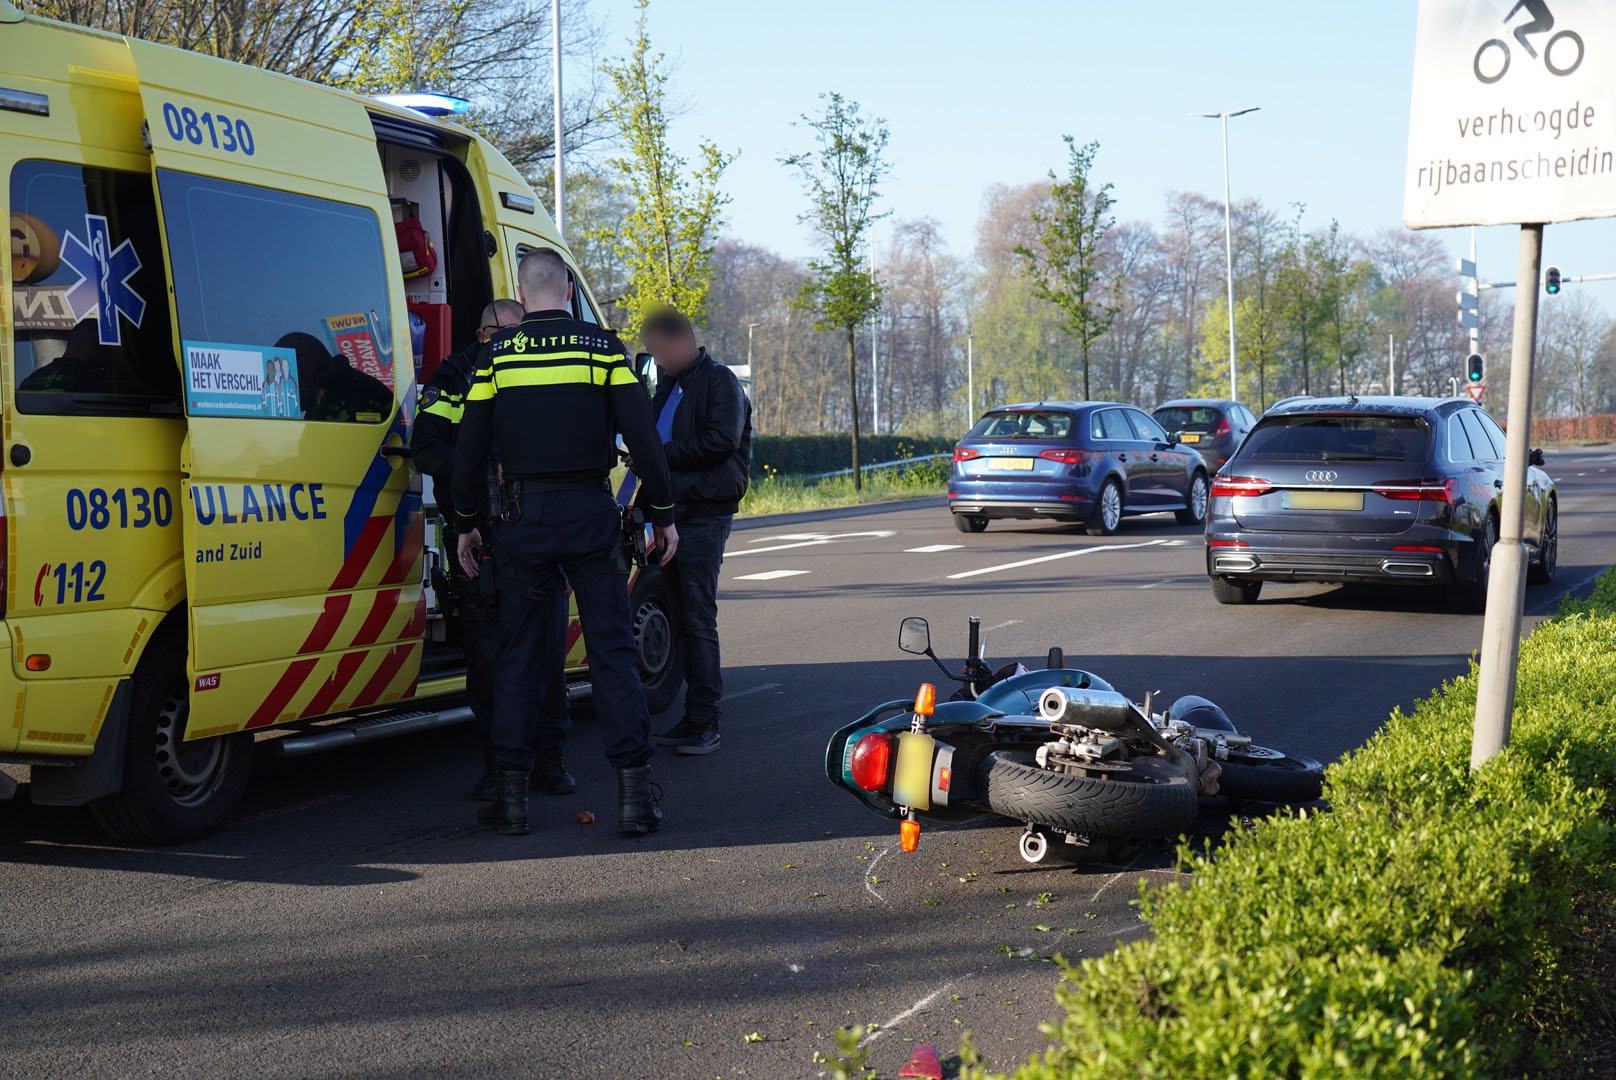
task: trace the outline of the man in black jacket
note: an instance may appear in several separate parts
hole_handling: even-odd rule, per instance
[[[670,730],[654,737],[656,742],[685,755],[706,755],[718,749],[722,684],[716,601],[720,566],[735,512],[750,480],[751,407],[736,376],[697,345],[692,323],[682,314],[669,308],[653,314],[641,329],[642,342],[655,358],[660,377],[652,405],[672,480],[680,542],[676,556],[666,567],[675,633],[683,640],[686,683],[684,718]]]

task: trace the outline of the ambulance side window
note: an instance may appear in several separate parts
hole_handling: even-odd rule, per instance
[[[581,321],[599,326],[599,320],[582,288],[577,287],[575,278],[572,306],[572,315]],[[526,244],[517,244],[515,251],[518,266],[522,258],[532,251],[537,250],[534,246]]]
[[[192,415],[368,423],[386,422],[394,406],[392,318],[379,221],[370,208],[163,169],[158,171],[158,187],[165,213],[181,339],[187,411]]]
[[[154,199],[148,176],[32,159],[15,165],[11,175],[10,205],[15,341],[16,406],[20,412],[71,415],[148,415],[177,413],[179,391]]]

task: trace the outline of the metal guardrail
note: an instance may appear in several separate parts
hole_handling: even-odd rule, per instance
[[[861,465],[861,471],[900,467],[940,459],[952,459],[952,452],[946,452],[898,459],[882,462]],[[848,468],[804,476],[804,480],[819,480],[851,475],[853,470]]]

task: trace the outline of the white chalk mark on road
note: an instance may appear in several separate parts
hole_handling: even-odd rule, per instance
[[[1176,544],[1183,541],[1154,540],[1144,542],[1086,547],[1058,553],[948,575],[947,580],[958,580],[1046,563],[1097,552],[1135,549]]]
[[[733,580],[742,581],[769,581],[796,576],[805,575],[812,572],[804,570],[773,570],[749,575],[738,576]]]
[[[1096,903],[1104,893],[1124,875],[1132,870],[1139,859],[1138,854],[1132,859],[1120,870],[1107,879],[1096,891],[1091,898],[1091,903]]]
[[[884,905],[890,906],[889,902],[875,888],[875,872],[879,864],[886,855],[898,845],[892,844],[877,855],[867,868],[864,878],[865,888],[871,895]]]
[[[816,546],[821,546],[848,540],[865,538],[884,539],[896,535],[894,531],[871,531],[836,534],[794,534],[771,539],[790,540],[794,542],[775,544],[765,547],[753,547],[735,551],[726,551],[725,557],[729,558]]]
[[[984,629],[988,632],[992,632],[1008,628],[1015,625],[1019,625],[1024,621],[1017,619],[1011,619],[986,628]]]
[[[748,696],[780,688],[782,684],[770,682],[724,695],[724,701],[731,701]]]
[[[870,1045],[888,1031],[895,1028],[925,1010],[943,994],[952,988],[954,984],[950,982],[929,993],[901,1012],[885,1022],[880,1024],[858,1043],[861,1047]]]
[[[937,553],[958,549],[964,546],[959,544],[933,544],[914,548],[905,549],[905,553],[918,553],[922,554]]]

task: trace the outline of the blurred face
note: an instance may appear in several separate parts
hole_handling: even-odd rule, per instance
[[[693,338],[680,334],[648,332],[642,335],[642,341],[647,351],[653,355],[658,367],[669,374],[677,374],[689,366],[699,353]]]

